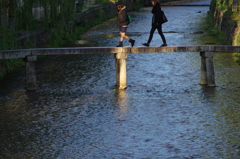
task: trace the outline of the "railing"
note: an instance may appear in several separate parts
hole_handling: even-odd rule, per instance
[[[36,63],[38,55],[64,55],[95,54],[115,54],[116,62],[116,84],[119,89],[125,89],[127,86],[127,65],[126,61],[128,53],[160,53],[183,52],[199,52],[201,57],[201,71],[200,84],[205,84],[209,86],[215,86],[214,64],[213,62],[214,52],[236,53],[240,51],[240,46],[231,46],[205,45],[201,46],[179,46],[157,47],[85,47],[63,48],[48,48],[32,49],[12,50],[0,51],[0,59],[26,58],[26,86],[27,90],[37,90],[36,69]]]

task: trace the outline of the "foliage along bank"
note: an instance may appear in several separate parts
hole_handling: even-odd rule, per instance
[[[58,1],[40,0],[42,1],[34,0],[0,0],[0,50],[23,49],[28,48],[57,47],[61,46],[65,41],[69,41],[80,38],[79,35],[91,27],[95,25],[99,24],[103,21],[113,17],[116,15],[116,7],[115,0],[102,0],[99,5],[85,9],[84,4],[87,0],[66,0]],[[9,60],[0,60],[0,79],[2,79],[6,73],[10,72],[16,68],[24,66],[24,61],[21,59],[13,59]],[[143,0],[121,0],[128,5],[130,9],[135,9],[141,7],[143,3]]]
[[[210,10],[210,15],[213,24],[216,29],[223,34],[226,39],[226,43],[231,45],[234,46],[240,46],[240,1],[238,0],[213,0],[211,1]]]
[[[212,0],[211,2],[210,9],[210,13],[211,21],[214,27],[218,34],[222,34],[225,38],[227,44],[229,44],[233,46],[240,46],[240,1],[238,0]],[[236,56],[240,57],[240,53],[237,53]],[[240,66],[240,60],[237,60],[237,62]]]
[[[45,46],[53,39],[60,39],[61,36],[67,35],[66,31],[71,24],[75,10],[75,0],[62,0],[61,3],[58,1],[40,0],[42,1],[34,0],[1,0],[0,3],[0,50],[21,49],[28,48],[41,47]],[[11,71],[20,66],[24,66],[24,61],[21,59],[12,59],[10,60],[0,60],[0,80],[7,73]],[[60,34],[56,34],[57,31]]]

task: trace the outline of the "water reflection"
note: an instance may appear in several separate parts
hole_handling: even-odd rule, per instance
[[[28,97],[27,93],[25,89],[23,89],[16,91],[12,92],[9,94],[8,95],[9,100],[7,100],[3,103],[6,103],[2,105],[6,106],[4,107],[4,111],[9,112],[10,114],[14,112],[16,112],[20,109],[23,109],[23,107],[26,107],[28,103],[27,101]]]
[[[129,105],[128,104],[128,96],[126,91],[128,90],[120,90],[116,89],[115,98],[116,103],[119,115],[119,119],[123,119],[127,116],[128,116]]]
[[[207,85],[203,85],[201,86],[202,88],[202,92],[203,100],[207,100],[207,101],[215,97],[216,93],[215,95],[216,91],[216,87],[208,87]]]

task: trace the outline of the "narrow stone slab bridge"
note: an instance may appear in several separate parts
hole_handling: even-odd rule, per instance
[[[62,48],[48,48],[30,49],[14,50],[10,50],[0,51],[0,59],[5,59],[24,58],[26,62],[26,86],[27,90],[37,90],[36,66],[37,56],[40,55],[68,55],[91,54],[115,54],[116,68],[116,85],[118,89],[125,89],[127,86],[127,53],[166,53],[179,52],[177,53],[184,52],[199,52],[201,57],[201,67],[200,84],[211,86],[215,86],[214,64],[213,62],[214,52],[235,53],[240,53],[240,46],[210,45],[204,45],[200,46],[179,46],[157,47],[84,47]]]

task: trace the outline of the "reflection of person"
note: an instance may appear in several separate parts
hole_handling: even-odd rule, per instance
[[[123,42],[124,38],[128,40],[131,44],[132,48],[134,46],[135,40],[129,38],[126,34],[127,29],[129,22],[127,15],[126,9],[126,5],[125,7],[122,3],[120,3],[117,5],[118,13],[118,24],[120,32],[120,38],[119,45],[115,46],[118,47],[123,47]]]
[[[153,35],[156,29],[158,30],[158,32],[162,39],[163,43],[161,46],[167,46],[166,40],[164,34],[163,36],[162,27],[162,15],[161,8],[160,4],[158,0],[151,0],[152,6],[153,4],[152,13],[153,14],[152,21],[152,27],[150,33],[149,38],[147,42],[148,43],[143,43],[144,46],[149,46],[151,41],[153,37]]]

